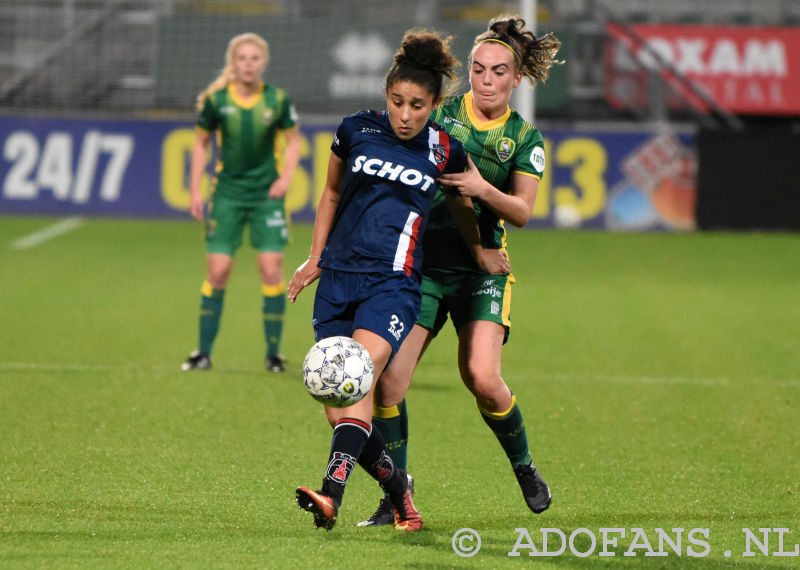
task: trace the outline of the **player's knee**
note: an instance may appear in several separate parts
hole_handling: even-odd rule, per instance
[[[380,377],[380,381],[376,387],[374,395],[376,405],[386,408],[396,405],[402,401],[408,388],[408,383],[403,376],[395,373],[391,366],[384,370]]]
[[[271,268],[267,269],[262,269],[262,281],[264,285],[269,286],[273,286],[281,284],[283,280],[282,271],[278,268]]]
[[[215,272],[209,273],[208,280],[209,284],[215,289],[225,289],[230,276],[230,270],[222,272]]]
[[[505,394],[508,393],[508,389],[499,373],[491,369],[483,367],[472,367],[462,371],[462,380],[471,393],[480,401],[495,402],[503,399]]]
[[[480,409],[494,413],[499,413],[508,410],[512,403],[512,395],[509,389],[502,381],[498,384],[490,385],[483,385],[481,390],[472,392]]]
[[[494,400],[499,398],[504,392],[502,388],[502,381],[498,378],[489,378],[485,377],[477,381],[473,382],[473,394],[478,398],[483,398],[489,400]]]
[[[502,379],[499,373],[494,366],[473,358],[464,363],[460,366],[462,378],[467,385],[473,387],[473,389],[480,393],[485,393],[497,387],[497,385],[502,383]]]
[[[210,264],[208,275],[208,281],[213,288],[221,289],[226,287],[228,281],[232,271],[232,264]]]

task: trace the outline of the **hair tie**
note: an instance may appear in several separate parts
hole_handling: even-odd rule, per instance
[[[480,41],[475,45],[478,45],[487,42],[493,42],[498,43],[508,48],[513,54],[517,62],[520,67],[522,66],[521,58],[513,48],[511,45],[499,39],[492,38],[488,38]]]

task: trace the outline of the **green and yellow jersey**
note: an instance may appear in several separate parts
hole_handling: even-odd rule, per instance
[[[290,100],[282,89],[262,84],[259,92],[246,100],[237,95],[233,83],[209,95],[197,121],[197,127],[207,132],[217,131],[220,154],[217,171],[216,195],[247,203],[265,200],[270,186],[279,175],[276,152],[276,138],[280,130],[290,129],[296,125],[296,117]]]
[[[504,193],[509,193],[514,173],[519,173],[541,179],[545,166],[544,148],[541,133],[517,113],[509,108],[503,116],[491,121],[482,121],[476,117],[472,109],[472,96],[470,91],[463,95],[447,98],[429,117],[442,126],[452,136],[460,141],[485,180]],[[438,191],[423,238],[423,272],[428,269],[469,270],[477,271],[478,267],[471,255],[445,203],[443,193]],[[503,220],[476,198],[474,205],[483,247],[490,249],[501,249],[505,247],[505,230]]]

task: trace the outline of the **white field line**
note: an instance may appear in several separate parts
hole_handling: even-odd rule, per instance
[[[129,372],[141,371],[154,373],[159,372],[177,371],[183,375],[192,376],[192,374],[182,373],[179,365],[172,366],[155,365],[116,365],[94,364],[66,363],[26,362],[0,362],[0,372],[80,372],[94,373]],[[214,371],[226,373],[264,375],[263,367],[256,367],[249,369],[224,368],[215,366]]]
[[[78,227],[84,223],[84,219],[79,217],[71,217],[62,220],[54,224],[43,229],[27,235],[12,242],[11,248],[17,250],[22,250],[29,249],[58,236],[68,232]]]
[[[104,372],[114,370],[121,368],[107,365],[62,364],[48,363],[14,362],[7,362],[5,363],[0,363],[0,370],[37,371],[87,371]]]

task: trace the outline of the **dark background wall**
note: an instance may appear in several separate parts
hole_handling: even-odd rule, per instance
[[[749,125],[742,133],[723,130],[701,130],[697,138],[698,172],[697,224],[700,229],[763,230],[800,230],[800,128],[784,123],[783,127],[776,125]]]

